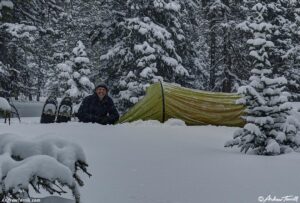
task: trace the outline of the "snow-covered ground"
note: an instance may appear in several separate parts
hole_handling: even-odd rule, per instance
[[[217,203],[240,203],[263,202],[262,199],[258,200],[259,196],[277,198],[288,196],[295,197],[299,196],[300,180],[300,154],[295,152],[284,155],[267,157],[240,153],[237,148],[229,149],[223,147],[225,142],[232,138],[233,133],[236,128],[209,126],[200,126],[188,127],[179,122],[171,122],[167,124],[161,124],[157,122],[137,122],[133,124],[126,124],[111,126],[104,126],[96,124],[86,124],[74,122],[59,124],[39,124],[39,118],[23,118],[20,124],[15,118],[10,126],[1,122],[0,127],[3,133],[9,132],[30,138],[40,135],[47,136],[58,136],[76,143],[84,148],[89,165],[89,171],[94,175],[90,178],[84,176],[85,186],[80,189],[83,203],[101,202],[110,203]]]

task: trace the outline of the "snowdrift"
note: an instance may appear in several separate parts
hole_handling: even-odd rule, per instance
[[[164,122],[171,118],[180,119],[184,121],[188,125],[206,125],[210,124],[212,125],[235,126],[241,127],[245,124],[241,117],[245,108],[241,105],[236,104],[236,100],[240,98],[237,94],[227,93],[218,93],[203,91],[181,87],[177,85],[168,83],[156,83],[147,88],[145,97],[141,100],[119,119],[119,123],[132,122],[138,120],[157,120],[161,122]]]

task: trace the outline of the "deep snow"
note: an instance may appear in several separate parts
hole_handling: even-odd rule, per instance
[[[89,170],[93,175],[90,179],[84,175],[85,186],[80,189],[82,202],[87,203],[95,202],[116,203],[216,203],[224,202],[233,203],[242,203],[259,202],[258,197],[263,195],[266,199],[268,195],[279,197],[290,195],[299,197],[300,178],[299,174],[300,164],[300,154],[295,152],[284,155],[267,157],[240,153],[237,148],[229,149],[223,147],[225,142],[231,139],[236,128],[209,126],[202,126],[188,127],[179,122],[172,122],[167,125],[160,124],[156,122],[137,122],[133,124],[126,124],[111,126],[103,126],[96,124],[86,124],[74,122],[62,124],[39,124],[39,118],[23,118],[21,125],[15,119],[12,125],[0,124],[1,132],[13,133],[32,138],[39,135],[50,136],[58,136],[76,143],[84,149],[89,165]]]

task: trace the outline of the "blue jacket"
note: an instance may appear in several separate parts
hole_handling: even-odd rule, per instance
[[[114,103],[110,97],[106,95],[102,100],[99,99],[96,93],[92,94],[94,95],[90,95],[85,98],[84,99],[78,111],[77,116],[81,122],[90,122],[102,124],[114,124],[119,118],[119,114],[115,107]]]

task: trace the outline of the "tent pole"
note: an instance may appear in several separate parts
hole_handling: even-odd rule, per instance
[[[163,86],[161,80],[159,80],[161,88],[162,100],[162,123],[166,122],[165,121],[165,98]]]

